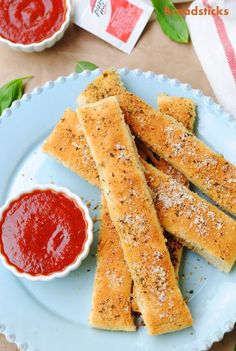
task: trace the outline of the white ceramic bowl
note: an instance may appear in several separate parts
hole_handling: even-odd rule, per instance
[[[65,267],[64,270],[51,273],[50,275],[38,275],[34,276],[28,273],[18,271],[14,265],[9,264],[5,256],[0,252],[0,259],[4,266],[8,269],[15,275],[20,278],[24,277],[30,280],[36,280],[47,281],[51,280],[55,278],[60,278],[64,277],[74,270],[78,268],[83,260],[88,256],[89,252],[93,239],[93,223],[91,218],[87,206],[81,201],[80,197],[71,192],[67,189],[63,187],[59,187],[51,184],[45,185],[39,185],[32,187],[20,192],[15,196],[9,199],[0,209],[0,221],[2,220],[2,216],[5,210],[8,208],[12,201],[17,200],[21,195],[25,194],[30,193],[36,190],[52,190],[58,193],[62,193],[66,195],[70,199],[74,200],[77,204],[84,212],[85,220],[87,223],[87,238],[84,244],[83,250],[78,256],[76,260],[71,264]]]
[[[11,41],[0,36],[0,42],[10,47],[15,50],[20,51],[27,52],[25,53],[39,52],[51,47],[58,41],[62,38],[64,34],[70,23],[71,16],[72,10],[71,1],[69,0],[65,0],[66,8],[66,14],[65,19],[62,25],[59,30],[55,32],[52,36],[47,38],[42,41],[37,43],[27,44],[15,43]]]

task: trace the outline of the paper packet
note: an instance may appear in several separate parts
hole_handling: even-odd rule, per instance
[[[73,0],[73,4],[74,14],[72,19],[75,24],[101,38],[124,52],[129,54],[132,50],[141,34],[153,11],[153,7],[146,2],[148,1],[136,0]]]

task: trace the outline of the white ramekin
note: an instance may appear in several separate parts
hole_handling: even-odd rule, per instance
[[[71,16],[72,10],[71,1],[69,0],[65,0],[66,8],[66,14],[65,19],[62,25],[59,30],[54,33],[51,37],[47,38],[42,41],[37,43],[27,44],[15,43],[11,41],[0,36],[0,42],[1,42],[6,45],[15,50],[20,51],[27,52],[25,53],[39,52],[51,47],[58,41],[62,38],[64,34],[70,23]]]
[[[0,209],[0,221],[2,220],[2,216],[4,212],[10,205],[14,201],[18,199],[21,195],[25,194],[30,193],[36,190],[53,190],[53,191],[65,194],[70,199],[74,200],[83,211],[87,225],[87,238],[84,244],[83,250],[78,256],[76,260],[71,264],[66,267],[63,271],[54,272],[49,275],[40,275],[34,276],[28,273],[18,271],[14,265],[9,264],[5,256],[0,252],[0,259],[4,266],[12,272],[15,276],[22,278],[26,278],[33,281],[48,281],[56,278],[60,278],[64,277],[74,270],[78,268],[83,260],[88,256],[89,252],[93,239],[93,222],[89,214],[89,211],[87,207],[82,201],[80,197],[71,192],[67,189],[63,187],[59,187],[51,184],[44,185],[37,185],[20,192],[16,196],[10,198]]]

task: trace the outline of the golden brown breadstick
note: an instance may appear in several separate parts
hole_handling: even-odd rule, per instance
[[[110,218],[104,196],[102,195],[101,222],[97,255],[97,265],[94,283],[92,303],[92,310],[90,316],[90,324],[94,327],[103,329],[127,331],[135,331],[136,329],[131,312],[131,295],[132,279],[126,264],[120,242],[117,238],[118,235]]]
[[[93,159],[85,138],[82,129],[78,127],[78,120],[77,116],[75,112],[69,109],[67,109],[62,117],[55,127],[51,134],[46,140],[43,145],[43,151],[55,158],[64,165],[91,183],[92,185],[99,186],[99,177],[97,172],[95,163]]]
[[[92,81],[81,94],[77,98],[78,105],[82,105],[86,104],[90,102],[96,102],[105,98],[109,96],[115,96],[120,94],[126,90],[121,80],[118,72],[111,68],[103,71],[102,74]]]
[[[128,92],[124,92],[119,97],[119,103],[125,116],[126,122],[130,125],[132,132],[157,154],[167,160],[170,164],[181,172],[196,186],[224,209],[232,214],[236,215],[236,167],[232,164],[224,159],[224,157],[213,151],[200,140],[187,130],[182,124],[177,122],[174,118],[156,111],[139,98],[133,94]]]
[[[119,234],[126,262],[135,285],[140,309],[149,333],[155,335],[185,328],[192,324],[191,315],[178,288],[173,267],[170,258],[152,200],[132,137],[126,124],[116,98],[110,97],[99,102],[79,108],[77,112],[80,122],[98,169],[102,188],[107,204],[110,216],[116,229]]]
[[[226,272],[230,271],[236,259],[236,222],[219,209],[188,189],[175,180],[144,161],[142,161],[144,167],[147,182],[153,194],[154,202],[161,225],[170,233],[174,235],[187,247],[198,253],[219,269]]]
[[[187,129],[191,131],[193,131],[196,115],[196,106],[193,100],[189,98],[173,96],[169,96],[166,94],[160,94],[157,98],[158,109],[161,113],[174,117],[177,121],[182,123],[185,127]]]

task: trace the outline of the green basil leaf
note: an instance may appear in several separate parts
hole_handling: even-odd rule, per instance
[[[32,76],[27,76],[29,77],[24,77],[13,80],[7,83],[3,86],[0,89],[0,115],[2,114],[3,110],[11,106],[13,102],[13,101],[17,100],[21,98],[23,94],[23,82],[24,80],[32,78]]]
[[[179,43],[188,43],[189,39],[189,33],[187,25],[184,19],[177,11],[171,0],[152,0],[156,15],[158,21],[164,33],[172,40]]]
[[[234,350],[235,351],[236,351],[236,344]]]
[[[77,61],[76,68],[76,72],[79,73],[80,73],[85,70],[89,70],[92,71],[98,68],[98,66],[97,65],[87,61],[79,61],[78,63]]]

